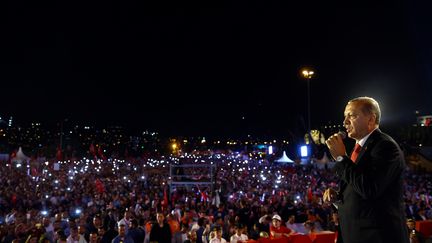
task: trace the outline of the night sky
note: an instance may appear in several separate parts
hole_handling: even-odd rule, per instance
[[[171,3],[160,1],[115,2],[105,1],[79,3],[75,1],[37,2],[26,4],[11,0],[1,11],[1,50],[0,85],[1,100],[0,115],[3,119],[13,115],[16,122],[40,121],[53,122],[68,118],[73,121],[103,125],[118,124],[131,129],[153,129],[171,135],[228,135],[279,136],[304,129],[306,125],[307,90],[306,81],[300,78],[299,71],[304,66],[313,67],[317,75],[311,82],[311,99],[312,127],[329,123],[341,123],[345,104],[351,98],[362,95],[374,97],[382,104],[383,124],[403,124],[415,120],[414,110],[418,110],[423,114],[432,114],[432,18],[430,4],[407,0],[403,1],[338,2],[332,1],[207,1],[180,3]]]

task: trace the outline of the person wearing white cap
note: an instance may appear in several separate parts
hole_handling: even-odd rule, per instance
[[[278,214],[275,214],[272,218],[272,224],[270,227],[270,239],[287,238],[289,237],[292,232],[291,230],[281,224],[282,219],[281,218]]]
[[[119,222],[118,223],[118,234],[112,241],[112,243],[134,243],[134,240],[130,236],[126,234],[126,226],[125,222],[121,221]]]

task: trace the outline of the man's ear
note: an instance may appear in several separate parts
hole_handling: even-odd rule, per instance
[[[376,123],[376,118],[377,120],[376,114],[371,114],[368,121],[368,125],[373,126],[371,127],[375,127]]]

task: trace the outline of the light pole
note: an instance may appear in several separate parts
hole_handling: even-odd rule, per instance
[[[311,122],[310,105],[310,81],[312,78],[314,74],[314,71],[310,69],[304,68],[301,73],[303,77],[307,80],[307,101],[308,99],[307,105],[308,121],[308,125],[307,129],[308,129],[307,133],[310,134],[311,128]]]

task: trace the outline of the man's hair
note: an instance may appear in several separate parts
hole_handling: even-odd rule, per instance
[[[205,222],[205,218],[201,217],[198,219],[198,223],[197,221],[198,226],[203,226]]]
[[[133,227],[134,228],[138,227],[138,220],[134,219],[133,219],[129,222],[131,222],[131,224]]]
[[[214,226],[212,231],[221,231],[222,229],[222,227],[218,225],[216,225]]]
[[[379,125],[381,117],[381,111],[378,102],[374,99],[370,97],[359,97],[352,99],[347,103],[354,103],[352,102],[360,103],[362,107],[361,108],[362,112],[365,114],[374,114],[376,118],[375,122],[378,126]]]

